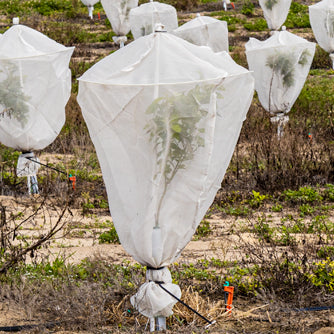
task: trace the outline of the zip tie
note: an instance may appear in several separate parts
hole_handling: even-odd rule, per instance
[[[164,287],[162,286],[163,282],[158,281],[154,282],[159,285],[162,289],[174,298],[179,302],[190,310],[194,313],[200,317],[208,323],[209,324],[205,326],[205,329],[209,328],[212,325],[216,323],[216,320],[211,321],[209,320],[198,312],[184,302],[169,291]]]

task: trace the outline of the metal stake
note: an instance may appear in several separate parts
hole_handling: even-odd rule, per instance
[[[166,317],[160,316],[153,318],[155,317],[150,318],[150,332],[161,331],[166,330]]]

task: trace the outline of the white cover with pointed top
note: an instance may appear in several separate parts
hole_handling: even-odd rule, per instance
[[[150,34],[154,31],[155,25],[159,23],[163,24],[167,32],[169,32],[176,29],[178,27],[177,14],[176,10],[173,6],[158,2],[152,2],[145,3],[135,8],[130,11],[130,25],[132,34],[135,39]]]
[[[326,52],[330,53],[334,52],[334,0],[323,0],[309,7],[309,12],[310,22],[313,32],[318,43]]]
[[[196,46],[168,33],[155,33],[138,39],[97,63],[80,78],[78,99],[99,159],[107,190],[111,214],[122,245],[140,264],[156,268],[166,266],[176,260],[193,235],[198,225],[214,199],[233,153],[241,127],[252,99],[254,81],[250,72],[236,64],[226,52],[215,53],[209,48]],[[145,288],[145,295],[162,291],[154,284],[147,284]],[[162,306],[156,309],[170,311],[170,298],[161,299]],[[152,311],[151,316],[160,315]]]
[[[287,17],[290,8],[291,2],[291,0],[259,0],[260,5],[263,11],[268,26],[270,30],[278,30],[284,23]]]
[[[205,16],[199,16],[184,24],[172,32],[175,35],[179,37],[184,39],[189,42],[201,46],[207,46],[211,48],[214,52],[229,51],[228,38],[228,33],[227,22],[215,19],[211,17]]]
[[[69,69],[69,62],[74,48],[68,48],[54,41],[37,31],[22,25],[14,25],[2,35],[0,46],[0,142],[5,145],[23,151],[40,150],[50,144],[58,135],[65,121],[65,106],[70,96],[71,88],[71,73]]]
[[[101,0],[101,3],[110,22],[113,30],[117,36],[124,36],[128,34],[130,30],[130,25],[129,18],[130,10],[138,6],[138,0]]]
[[[262,42],[252,37],[246,44],[246,53],[249,69],[254,72],[255,82],[255,88],[262,106],[269,112],[273,114],[280,113],[288,113],[299,95],[307,77],[313,58],[315,50],[315,43],[312,43],[300,37],[286,31],[276,32],[268,39]]]

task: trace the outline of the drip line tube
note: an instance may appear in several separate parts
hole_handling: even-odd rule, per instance
[[[163,282],[160,282],[158,281],[154,283],[158,284],[165,292],[166,292],[174,298],[179,302],[190,310],[197,315],[207,322],[209,324],[205,327],[207,328],[212,325],[216,323],[216,321],[215,320],[211,321],[209,320],[198,312],[184,302],[169,291],[164,287],[162,286]]]

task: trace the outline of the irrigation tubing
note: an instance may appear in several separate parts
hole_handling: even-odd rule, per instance
[[[198,312],[181,300],[172,293],[166,289],[166,288],[162,286],[163,282],[154,282],[157,284],[166,292],[174,298],[179,302],[190,310],[197,315],[207,322],[210,326],[214,324],[217,321],[211,321],[209,320]]]
[[[0,332],[20,332],[20,331],[33,329],[40,328],[44,328],[51,329],[61,324],[58,322],[55,323],[42,324],[28,325],[22,325],[10,326],[6,326],[0,327]]]
[[[298,312],[311,311],[316,311],[329,310],[334,309],[334,305],[330,306],[319,306],[303,308],[294,309],[292,310]]]

